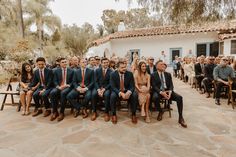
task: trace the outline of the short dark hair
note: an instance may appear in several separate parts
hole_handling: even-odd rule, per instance
[[[123,60],[119,60],[117,64],[117,67],[120,67],[121,64],[125,64],[125,61]]]
[[[46,62],[45,58],[43,57],[39,57],[36,59],[36,63],[37,62],[41,61]]]
[[[104,61],[107,60],[109,61],[109,59],[105,57],[104,56],[101,60],[102,63]]]
[[[89,57],[88,61],[90,61],[92,58],[95,59],[95,57]]]
[[[163,60],[158,60],[155,65],[157,66],[157,64],[160,64],[158,63],[163,62]]]
[[[65,57],[61,57],[58,61],[59,62],[63,61],[61,60],[66,60],[66,58]]]

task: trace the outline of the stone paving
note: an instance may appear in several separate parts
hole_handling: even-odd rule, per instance
[[[157,113],[152,114],[151,124],[146,124],[143,119],[139,117],[138,125],[133,125],[130,120],[127,112],[119,112],[118,119],[118,124],[114,125],[110,122],[103,122],[102,112],[96,121],[92,121],[88,118],[83,120],[80,116],[76,119],[70,114],[70,110],[67,110],[66,117],[62,122],[50,122],[49,118],[43,118],[41,115],[35,118],[28,116],[21,116],[21,114],[16,112],[16,107],[9,106],[5,106],[4,111],[0,111],[0,153],[1,157],[106,157],[110,156],[115,157],[236,157],[236,111],[226,104],[226,100],[223,101],[221,106],[216,106],[212,98],[208,99],[201,95],[194,89],[179,80],[174,80],[176,89],[174,90],[184,96],[184,115],[185,119],[188,124],[188,128],[186,129],[180,127],[177,122],[178,118],[177,109],[174,102],[172,106],[173,110],[171,119],[166,112],[162,121],[158,123],[156,119]]]

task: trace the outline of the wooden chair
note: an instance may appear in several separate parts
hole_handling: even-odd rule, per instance
[[[169,116],[171,119],[171,111],[174,110],[170,107],[171,101],[172,100],[168,100],[164,98],[162,98],[160,102],[161,103],[163,107],[162,106],[162,110],[165,114],[165,112],[169,112]]]
[[[233,110],[235,105],[236,107],[236,101],[234,99],[233,93],[234,94],[236,95],[236,90],[234,90],[233,91],[232,86],[235,81],[233,81],[230,77],[229,80],[229,92],[228,105],[231,103]]]
[[[17,111],[20,111],[21,103],[19,99],[19,102],[15,102],[14,100],[14,96],[16,95],[18,96],[20,95],[20,91],[17,91],[16,87],[15,89],[13,89],[13,85],[14,83],[18,83],[19,85],[19,78],[15,76],[13,77],[11,77],[8,82],[8,84],[6,90],[0,91],[0,94],[4,95],[4,98],[2,102],[1,110],[5,109],[4,108],[4,105],[17,105]],[[7,101],[6,100],[8,95],[12,96],[11,97],[11,102],[10,104],[5,102]]]
[[[228,99],[227,103],[229,106],[230,102],[230,95],[229,90],[230,92],[230,85],[231,87],[230,82],[230,78],[229,80],[229,85],[224,85],[221,90],[222,90],[222,93],[223,91],[226,97],[227,95]],[[217,82],[215,79],[213,83],[214,85],[214,94],[213,98],[215,98],[216,94],[217,84],[216,86]]]

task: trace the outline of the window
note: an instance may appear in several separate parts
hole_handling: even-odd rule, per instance
[[[202,55],[206,56],[207,52],[207,44],[197,44],[197,57]]]
[[[219,45],[220,49],[219,47],[220,51],[220,54],[223,55],[224,47],[224,42],[220,42]]]
[[[219,42],[213,42],[215,43],[211,43],[210,46],[210,54],[208,55],[213,56],[217,57],[219,53]]]
[[[236,54],[236,40],[231,40],[231,54]]]

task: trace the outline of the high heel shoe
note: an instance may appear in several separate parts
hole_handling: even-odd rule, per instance
[[[149,116],[146,116],[146,120],[145,118],[146,123],[150,123],[151,121]]]
[[[24,109],[21,114],[23,116],[24,116],[26,111]]]
[[[30,115],[30,111],[26,111],[25,114],[26,116]]]

